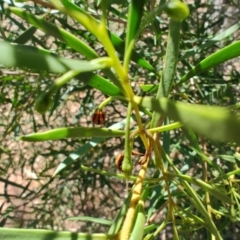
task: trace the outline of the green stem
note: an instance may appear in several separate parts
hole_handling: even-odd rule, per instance
[[[98,107],[98,109],[102,109],[107,105],[114,100],[118,100],[126,102],[128,101],[126,97],[125,99],[125,97],[116,95],[117,96],[112,96],[108,98],[101,102],[101,103]]]
[[[124,158],[122,164],[122,170],[127,179],[128,178],[131,176],[133,166],[131,158],[131,154],[132,150],[133,141],[130,137],[130,127],[131,121],[132,105],[130,101],[128,105],[127,118],[125,132],[125,139],[124,154]]]
[[[85,170],[83,171],[88,171],[99,174],[106,176],[112,177],[116,177],[116,178],[125,180],[126,178],[124,174],[121,174],[113,172],[98,169],[87,167],[89,166],[81,165],[81,169]],[[144,183],[152,183],[150,184],[156,183],[156,185],[151,185],[151,189],[152,188],[159,184],[160,181],[162,181],[162,178],[145,178],[144,181]],[[136,176],[130,176],[129,179],[130,180],[134,182],[136,182],[137,178]]]
[[[69,81],[77,75],[81,73],[81,71],[75,70],[71,70],[67,72],[55,80],[54,83],[51,88],[53,88],[57,90],[60,88]]]
[[[125,180],[127,178],[123,175],[125,174],[118,174],[116,173],[103,170],[91,168],[83,165],[81,165],[81,167],[83,170],[92,172],[106,176],[114,177]],[[134,176],[130,176],[129,179],[130,180],[134,181],[134,183],[137,179],[138,178]],[[157,182],[157,180],[159,181],[159,179],[154,179],[149,179],[150,184],[152,182]]]
[[[162,132],[168,131],[182,127],[182,124],[179,122],[174,122],[176,123],[169,124],[167,125],[154,128],[148,129],[149,132],[153,134],[153,133]]]
[[[216,239],[221,240],[223,240],[219,232],[211,218],[208,214],[208,213],[202,202],[199,198],[197,194],[194,190],[188,183],[186,180],[182,180],[181,182],[183,186],[186,190],[191,200],[193,200],[194,204],[196,208],[204,217],[209,227],[209,230],[215,235]],[[162,154],[164,158],[178,175],[182,175],[180,171],[178,169],[174,164],[170,158],[165,152],[163,148],[161,150],[163,154]]]

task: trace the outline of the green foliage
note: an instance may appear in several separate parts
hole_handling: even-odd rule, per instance
[[[230,70],[223,64],[240,56],[239,41],[233,42],[240,24],[231,24],[219,32],[215,30],[225,18],[213,18],[214,1],[203,4],[198,1],[190,5],[178,0],[154,2],[133,0],[129,3],[117,1],[96,1],[89,3],[85,1],[53,0],[36,2],[32,5],[27,2],[2,4],[0,9],[3,19],[11,26],[15,24],[20,31],[16,32],[13,27],[0,26],[0,66],[3,74],[0,78],[0,100],[3,118],[1,125],[3,131],[0,148],[0,154],[4,160],[1,166],[1,180],[6,186],[10,184],[21,189],[21,197],[25,199],[39,198],[42,205],[33,208],[37,215],[30,224],[20,223],[21,228],[48,228],[62,230],[65,226],[58,229],[56,219],[65,218],[76,221],[99,224],[99,230],[95,225],[88,225],[86,229],[79,227],[82,233],[55,231],[1,228],[0,233],[1,238],[36,239],[157,239],[167,228],[174,239],[228,239],[232,227],[239,226],[240,215],[238,175],[240,132],[239,95],[239,66]],[[36,170],[38,183],[46,176],[48,180],[40,185],[38,191],[29,190],[30,181],[26,186],[8,180],[9,172],[28,167],[35,168],[35,160],[26,159],[22,164],[4,159],[12,151],[5,142],[8,137],[27,151],[27,157],[33,147],[42,155],[45,168]],[[82,118],[98,113],[97,109],[104,113],[111,106],[113,111],[108,115],[106,124],[102,118],[99,123],[106,126],[95,126]],[[106,161],[108,155],[113,163],[115,149],[120,150],[123,157],[116,165],[123,171],[119,174]],[[0,227],[6,227],[6,222],[16,210],[16,206],[5,209]],[[87,196],[96,192],[93,205],[102,202],[90,214],[87,210],[93,200]],[[78,110],[73,124],[68,122],[77,103]],[[26,113],[31,120],[28,129],[23,126]],[[108,189],[105,199],[101,202],[102,195],[97,193],[98,183],[103,194]],[[117,200],[108,214],[105,210],[111,201]],[[3,111],[13,111],[14,117],[7,119]],[[125,182],[131,186],[124,194]],[[82,199],[82,194],[84,199],[79,206],[77,198]],[[33,143],[29,145],[22,145],[24,141]],[[143,154],[134,152],[137,147]],[[122,179],[124,183],[116,187]],[[101,229],[102,234],[94,233]],[[59,163],[60,154],[64,156]],[[119,118],[114,118],[119,112]],[[117,123],[111,124],[112,119]],[[164,11],[170,18],[166,18]]]
[[[53,240],[71,239],[73,238],[77,240],[84,240],[88,239],[95,240],[107,240],[116,239],[116,235],[96,234],[73,233],[64,231],[60,232],[47,230],[42,230],[22,229],[16,229],[2,228],[0,234],[1,238],[4,239],[23,239],[42,240],[42,239],[49,240]]]
[[[56,140],[64,138],[83,138],[100,136],[104,138],[105,137],[109,137],[122,136],[124,135],[124,131],[118,130],[114,130],[103,128],[90,128],[79,127],[75,128],[62,128],[51,130],[47,132],[41,133],[35,133],[19,137],[19,140],[28,141],[34,141],[32,142],[41,141]]]
[[[52,99],[52,95],[47,92],[44,92],[38,96],[36,100],[34,110],[41,114],[45,114],[50,108],[53,103]]]

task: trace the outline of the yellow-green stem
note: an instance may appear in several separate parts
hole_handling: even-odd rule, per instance
[[[124,153],[124,158],[122,164],[122,170],[127,179],[131,176],[133,166],[131,158],[131,154],[133,145],[133,139],[130,138],[130,125],[131,123],[130,118],[131,120],[132,106],[130,102],[129,101],[128,106],[127,115],[125,131],[125,136]]]
[[[154,128],[151,128],[147,130],[151,133],[163,132],[168,131],[179,128],[183,126],[180,122],[177,122],[170,124]]]
[[[145,177],[146,171],[149,161],[149,156],[148,156],[145,163],[142,165],[141,170],[140,170],[138,175],[137,180],[133,188],[133,191],[130,204],[129,205],[125,220],[124,221],[122,228],[119,234],[119,240],[124,240],[129,239],[129,236],[131,231],[137,205],[140,199],[141,191],[142,193],[143,180]]]

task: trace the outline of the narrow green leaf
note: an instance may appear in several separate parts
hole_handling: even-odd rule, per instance
[[[144,230],[145,220],[144,203],[142,200],[140,200],[137,207],[136,214],[136,218],[132,233],[131,234],[130,240],[141,239],[143,238]]]
[[[97,70],[102,68],[102,63],[91,63],[88,61],[69,59],[61,57],[46,50],[34,47],[17,44],[9,44],[11,43],[0,41],[0,53],[1,51],[0,59],[0,63],[8,67],[14,67],[34,69],[34,70],[51,72],[56,73],[63,73],[69,70],[78,70],[84,72]]]
[[[199,213],[203,215],[205,219],[204,220],[206,223],[207,221],[207,226],[206,226],[213,235],[215,235],[216,239],[221,240],[222,240],[220,233],[216,227],[216,226],[206,209],[201,200],[196,192],[189,184],[186,180],[182,180],[181,183],[187,193],[186,195],[190,201],[191,201],[193,206],[199,211]],[[178,168],[176,166],[172,161],[170,157],[166,154],[163,148],[160,150],[162,151],[162,155],[165,161],[167,161],[169,164],[178,175],[182,175]]]
[[[76,77],[76,78],[92,87],[97,89],[101,91],[104,94],[106,94],[110,96],[122,95],[122,94],[119,88],[118,88],[113,84],[106,79],[98,75],[91,72],[85,72],[87,73],[82,73]],[[107,70],[109,69],[104,69]]]
[[[131,155],[133,146],[133,142],[131,138],[130,137],[131,125],[130,127],[131,122],[132,106],[132,105],[129,101],[128,106],[127,115],[125,131],[125,135],[124,152],[124,157],[122,163],[122,171],[126,178],[127,180],[132,174],[133,165]]]
[[[139,54],[135,51],[133,51],[131,56],[131,60],[136,63],[140,66],[150,71],[155,72],[155,68],[148,62],[143,58],[142,58],[140,54]],[[109,31],[109,36],[111,40],[114,47],[115,47],[116,51],[122,55],[124,55],[124,51],[125,47],[124,41],[116,35],[110,32]]]
[[[218,42],[221,41],[226,38],[230,36],[240,28],[240,22],[239,22],[234,25],[223,31],[222,32],[222,28],[219,32],[221,33],[218,33],[213,37],[209,39],[206,43],[198,45],[196,50],[196,46],[192,49],[188,49],[185,53],[180,59],[185,59],[190,57],[198,53],[203,52],[203,50],[210,48],[212,46]]]
[[[72,163],[78,159],[79,159],[79,165],[81,161],[80,157],[85,154],[89,151],[99,143],[103,142],[106,139],[102,137],[95,137],[90,141],[79,148],[67,156],[58,166],[55,171],[53,175],[53,177],[60,173],[63,170],[68,166],[72,164]]]
[[[62,1],[62,4],[68,9],[70,16],[74,18],[74,16],[76,12],[79,12],[79,14],[83,14],[88,17],[91,21],[97,23],[98,21],[82,9],[73,3],[67,0],[68,1],[64,0],[66,1]],[[148,62],[144,59],[135,51],[132,53],[132,57],[131,59],[136,63],[144,68],[149,70],[150,71],[155,71],[154,67]],[[118,37],[118,36],[111,32],[109,32],[109,36],[117,52],[118,52],[122,55],[124,55],[124,41]]]
[[[114,235],[110,235],[98,233],[93,234],[85,233],[81,233],[62,231],[60,232],[48,230],[34,229],[30,229],[8,228],[0,228],[0,239],[11,240],[44,240],[75,240],[107,240],[116,239],[116,234]]]
[[[115,219],[108,232],[108,234],[116,234],[120,231],[121,227],[126,215],[128,208],[129,205],[131,200],[132,194],[132,192],[130,192],[122,205],[121,209],[118,212]]]
[[[156,93],[158,89],[158,84],[141,84],[140,87],[143,91],[150,93]]]
[[[128,65],[133,47],[134,47],[134,43],[136,40],[138,36],[139,30],[139,28],[141,21],[143,13],[145,0],[140,0],[142,1],[136,0],[132,0],[129,7],[128,17],[127,30],[126,35],[125,50],[124,59],[124,63]]]
[[[234,155],[235,159],[238,161],[240,161],[240,153],[237,153],[237,151]]]
[[[105,219],[99,218],[90,217],[86,216],[80,216],[78,217],[68,217],[67,220],[78,221],[83,221],[97,223],[104,225],[111,225],[112,223],[113,222]]]
[[[169,27],[168,41],[167,45],[166,56],[166,61],[165,66],[162,72],[162,76],[157,94],[157,98],[162,97],[167,97],[171,91],[175,75],[176,75],[176,67],[178,60],[178,53],[180,38],[180,33],[181,23],[170,20]]]
[[[96,128],[81,127],[77,127],[73,128],[60,128],[44,132],[38,133],[34,133],[27,135],[21,136],[17,139],[31,142],[44,141],[53,140],[57,140],[65,138],[79,138],[100,137],[104,137],[102,138],[111,137],[122,136],[126,133],[125,132],[121,130],[114,130],[106,128]]]
[[[202,180],[194,178],[189,176],[183,175],[179,175],[178,177],[187,181],[195,185],[200,187],[211,194],[212,195],[224,203],[232,204],[232,200],[228,197],[226,196],[226,192],[222,192],[217,189],[216,187],[212,186],[211,185],[207,183],[202,181]]]
[[[196,132],[200,135],[204,136],[212,140],[217,141],[225,142],[232,141],[240,143],[240,121],[239,117],[226,108],[217,107],[213,106],[206,106],[202,105],[192,104],[177,102],[173,102],[165,98],[155,99],[156,98],[146,97],[143,98],[139,97],[135,97],[134,99],[136,103],[142,106],[161,113],[176,121],[180,122],[187,128],[191,129]]]
[[[0,64],[2,64],[11,67],[17,67],[28,68],[38,70],[42,70],[50,72],[59,73],[63,73],[69,70],[80,70],[80,68],[87,67],[84,71],[89,70],[89,62],[85,61],[76,60],[70,59],[66,59],[52,53],[46,50],[34,47],[15,44],[11,44],[6,42],[0,42]],[[91,72],[80,73],[77,77],[80,81],[84,82],[90,86],[99,90],[103,93],[112,96],[117,95],[121,95],[121,91],[113,84],[104,78],[98,75]],[[6,54],[9,58],[5,58]]]
[[[213,67],[230,59],[240,56],[240,41],[238,41],[214,53],[203,60],[199,63],[192,69],[180,79],[180,81],[176,83],[176,86],[179,85],[188,80],[192,77],[198,75],[203,72]]]
[[[23,44],[25,43],[32,38],[37,29],[38,28],[36,28],[32,26],[25,31],[18,37],[15,39],[14,43]]]
[[[212,166],[217,170],[218,170],[220,174],[223,174],[221,167],[214,161],[210,160],[208,156],[205,155],[200,147],[199,142],[198,144],[198,139],[194,132],[192,130],[184,128],[182,128],[183,132],[189,141],[190,143],[190,147],[199,155],[202,160],[207,162],[208,164]]]
[[[228,161],[235,164],[236,162],[236,160],[234,156],[226,155],[218,155],[218,157],[225,161]]]
[[[95,147],[98,143],[100,143],[106,139],[103,137],[95,137],[90,141],[79,148],[75,151],[70,154],[69,155],[68,157],[64,159],[62,163],[59,164],[53,175],[54,176],[56,175],[65,168],[71,164],[76,160],[86,153],[91,149]],[[114,130],[122,129],[125,125],[126,120],[124,120],[120,122],[112,125],[108,128]]]
[[[36,16],[28,12],[18,8],[12,7],[13,8],[9,8],[9,10],[18,16],[24,19],[34,26],[40,29],[46,33],[59,39],[65,42],[68,46],[82,54],[86,57],[90,59],[98,58],[99,56],[98,55],[93,49],[80,39],[62,28],[48,22],[42,18]],[[117,80],[115,76],[109,69],[102,70],[112,81],[115,84],[120,88],[121,88],[119,85]],[[101,92],[106,93],[104,90]],[[96,87],[96,88],[100,90],[100,89]],[[100,84],[98,85],[101,85],[101,81]],[[120,93],[120,91],[117,92]],[[107,94],[110,95],[112,94]]]
[[[158,85],[158,89],[157,93],[156,98],[167,97],[168,97],[169,94],[172,88],[174,80],[176,73],[176,67],[178,60],[178,53],[180,38],[180,32],[181,22],[175,22],[177,21],[170,20],[169,26],[169,30],[167,42],[166,57],[165,66],[162,72],[161,80],[159,84]],[[160,124],[159,123],[161,116],[162,115],[158,112],[153,111],[153,116],[151,122],[151,127],[156,127]]]
[[[90,47],[84,42],[80,39],[62,28],[55,25],[47,21],[40,17],[36,17],[36,16],[22,9],[14,7],[10,7],[9,9],[11,12],[24,19],[31,24],[37,28],[52,36],[53,36],[61,40],[67,44],[67,45],[73,49],[74,49],[85,56],[90,59],[97,58],[98,58],[98,54]]]

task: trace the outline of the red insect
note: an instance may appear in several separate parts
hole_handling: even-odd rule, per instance
[[[124,157],[125,156],[121,153],[119,153],[116,158],[115,161],[116,168],[121,172],[122,172],[122,164]]]
[[[105,120],[105,113],[101,110],[99,109],[95,111],[92,116],[92,122],[97,125],[101,125],[104,124]]]

